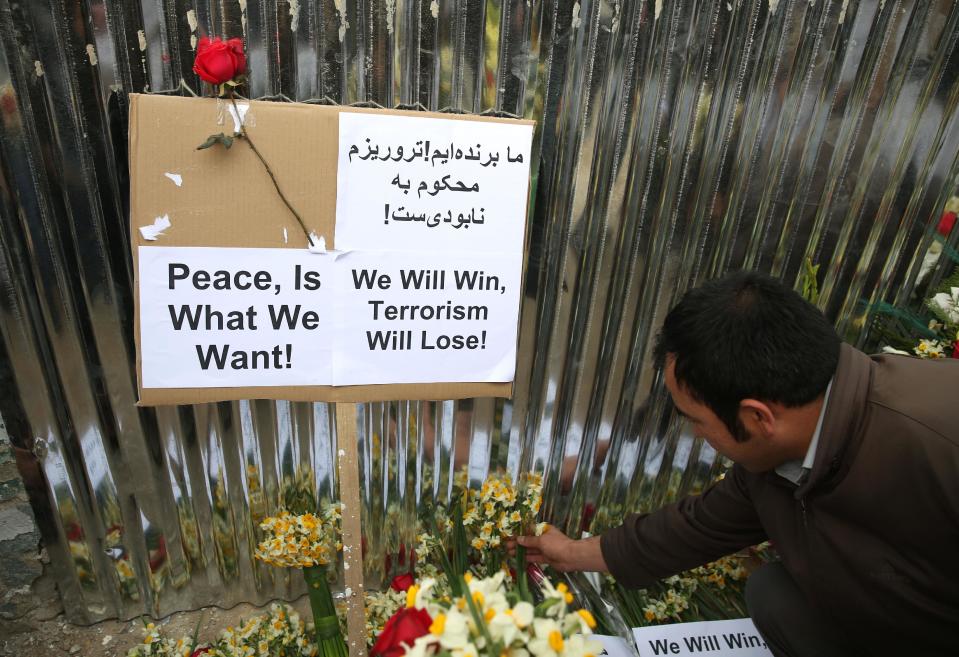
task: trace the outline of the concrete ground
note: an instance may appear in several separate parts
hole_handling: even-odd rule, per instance
[[[130,621],[106,621],[90,626],[78,626],[67,623],[61,614],[48,620],[32,620],[28,625],[3,624],[0,628],[0,657],[125,657],[129,649],[142,641],[142,621],[138,619]],[[236,626],[249,617],[265,612],[266,608],[243,604],[228,610],[213,608],[177,613],[155,623],[163,627],[166,635],[176,638],[193,633],[197,623],[201,622],[199,636],[201,641],[214,638],[227,626]],[[308,597],[290,604],[306,619],[309,615]]]

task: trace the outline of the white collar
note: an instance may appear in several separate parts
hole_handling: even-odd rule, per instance
[[[801,483],[813,466],[817,450],[832,383],[831,378],[826,390],[815,430],[806,453],[802,461],[795,459],[784,463],[775,468],[775,472],[797,486]]]

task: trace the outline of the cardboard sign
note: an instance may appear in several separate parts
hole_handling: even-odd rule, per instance
[[[712,657],[770,657],[772,654],[750,618],[729,620],[697,622],[633,628],[634,635],[641,657],[708,655]]]
[[[509,396],[514,369],[527,202],[532,122],[268,102],[238,103],[238,113],[228,102],[208,99],[134,95],[130,106],[131,239],[136,268],[136,332],[140,404],[167,404],[253,398],[331,401],[357,401]],[[249,145],[237,138],[231,148],[195,149],[212,133],[232,134],[239,126],[239,117],[308,230],[331,250],[310,253],[303,231],[275,191],[269,176]]]

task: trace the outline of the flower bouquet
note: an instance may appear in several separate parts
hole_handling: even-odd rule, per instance
[[[889,353],[912,355],[927,359],[950,358],[959,358],[959,266],[943,281],[932,296],[925,300],[924,306],[929,315],[912,314],[907,311],[882,304],[877,305],[877,309],[887,320],[879,325],[880,340],[885,343],[882,351]]]
[[[542,478],[539,474],[527,473],[519,477],[515,487],[509,474],[493,474],[487,477],[479,490],[465,489],[464,494],[466,508],[462,520],[469,542],[472,560],[479,564],[481,571],[488,577],[503,567],[505,539],[528,533],[540,509],[542,500]],[[522,547],[518,547],[518,563],[525,564],[525,556]]]
[[[717,620],[749,616],[744,600],[745,584],[748,574],[744,562],[751,559],[760,562],[773,559],[767,543],[737,555],[727,556],[709,564],[660,580],[642,590],[632,590],[621,587],[610,575],[603,582],[603,591],[613,602],[630,626],[637,627],[669,623]]]
[[[570,596],[559,587],[544,587],[545,599],[537,605],[523,599],[506,587],[505,572],[501,571],[490,577],[481,579],[466,575],[461,580],[462,595],[453,597],[435,595],[435,580],[428,578],[408,589],[406,605],[388,621],[371,652],[371,657],[425,657],[432,654],[441,657],[525,657],[532,655],[539,657],[582,657],[599,654],[602,650],[601,644],[589,638],[595,625],[592,615],[586,610],[569,610]]]
[[[257,615],[244,622],[239,626],[226,628],[213,643],[200,643],[198,637],[199,623],[193,636],[184,636],[177,640],[164,635],[162,628],[150,622],[144,626],[144,637],[141,644],[130,649],[127,653],[128,657],[316,657],[318,651],[310,636],[311,627],[303,621],[295,611],[284,605],[273,604],[268,613]]]
[[[301,568],[307,585],[319,654],[325,657],[347,657],[347,648],[343,638],[329,586],[327,567],[334,561],[336,552],[342,549],[340,541],[340,507],[336,504],[322,504],[319,515],[309,512],[295,514],[284,510],[277,516],[267,518],[259,527],[266,533],[255,554],[257,559],[278,567]]]

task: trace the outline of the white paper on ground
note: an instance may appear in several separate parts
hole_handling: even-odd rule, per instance
[[[522,253],[529,183],[529,164],[533,127],[527,124],[471,121],[347,112],[339,113],[336,227],[336,249],[359,250],[491,253]]]
[[[680,656],[707,655],[711,657],[768,657],[772,654],[750,618],[741,619],[672,624],[647,627],[632,628],[641,657],[654,657],[659,655]]]

